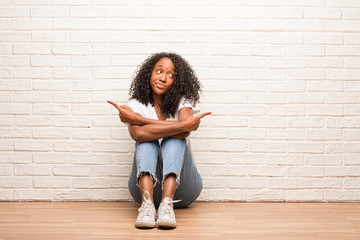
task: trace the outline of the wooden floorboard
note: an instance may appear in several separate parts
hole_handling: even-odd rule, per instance
[[[63,240],[97,239],[101,240],[128,239],[175,239],[269,239],[284,240],[297,239],[301,240],[322,239],[326,240],[341,239],[360,240],[360,203],[234,203],[196,202],[186,209],[175,209],[178,225],[175,230],[162,230],[156,229],[144,230],[136,229],[134,226],[138,205],[132,202],[0,202],[0,240],[40,240],[44,239],[51,240]]]

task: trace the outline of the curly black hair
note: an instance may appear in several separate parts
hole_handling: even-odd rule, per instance
[[[129,91],[130,99],[135,99],[145,105],[151,104],[154,107],[152,89],[150,85],[150,80],[153,69],[158,61],[163,58],[170,58],[174,64],[175,68],[174,82],[166,93],[162,97],[161,112],[170,116],[175,116],[181,99],[184,98],[194,105],[199,102],[201,89],[201,85],[194,71],[187,61],[178,54],[166,52],[162,52],[160,53],[156,53],[150,56],[139,66],[137,70]]]

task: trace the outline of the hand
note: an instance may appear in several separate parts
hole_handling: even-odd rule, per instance
[[[185,124],[185,128],[186,128],[188,132],[197,130],[200,124],[200,119],[206,116],[211,114],[211,112],[206,112],[201,114],[200,114],[196,116],[190,116],[184,120]]]
[[[131,125],[135,125],[140,124],[139,119],[139,115],[136,113],[129,107],[125,105],[119,105],[112,101],[106,101],[111,104],[118,109],[119,113],[120,120],[124,123],[127,123]]]

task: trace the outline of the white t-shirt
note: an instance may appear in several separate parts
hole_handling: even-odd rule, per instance
[[[155,109],[151,104],[145,105],[141,103],[137,100],[136,99],[132,99],[128,102],[128,106],[135,112],[138,113],[144,117],[144,118],[155,119],[153,120],[158,120],[158,118]],[[178,109],[174,117],[169,116],[166,120],[177,121],[178,119],[178,114],[181,108],[186,107],[191,107],[193,111],[193,115],[195,115],[199,113],[200,112],[196,105],[192,105],[189,101],[185,100],[185,98],[181,98],[178,108]],[[185,138],[189,149],[191,150],[190,142],[189,138]],[[162,139],[159,139],[159,143],[161,143]]]
[[[145,118],[153,119],[158,120],[158,118],[155,109],[151,104],[145,105],[141,103],[137,100],[136,99],[132,99],[128,102],[128,106],[135,112],[138,113],[144,117]],[[179,104],[178,109],[174,117],[168,116],[167,120],[177,121],[178,119],[178,114],[181,108],[186,107],[191,107],[193,111],[193,115],[195,115],[199,112],[199,108],[198,110],[197,106],[193,106],[189,101],[187,101],[183,98],[182,97]]]

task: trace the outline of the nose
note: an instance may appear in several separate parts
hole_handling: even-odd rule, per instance
[[[166,74],[164,73],[162,74],[161,75],[159,79],[160,81],[165,82],[166,80]]]

